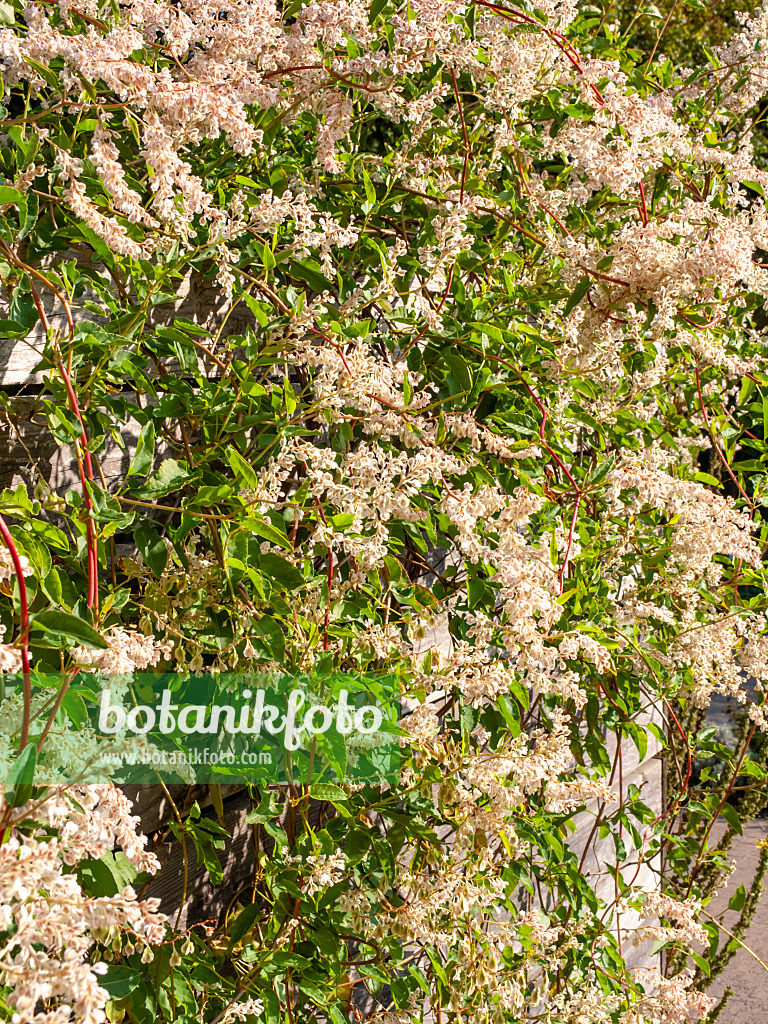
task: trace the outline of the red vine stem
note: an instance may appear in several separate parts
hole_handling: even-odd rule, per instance
[[[576,492],[577,498],[582,497],[582,492],[572,475],[560,458],[547,443],[544,436],[548,415],[547,411],[539,398],[525,380],[520,372],[516,371],[521,382],[537,406],[542,416],[539,434],[542,445],[546,448],[551,457],[565,475]],[[515,369],[511,364],[496,357],[492,357],[513,369]]]
[[[644,187],[642,181],[638,182],[641,200],[641,210],[643,226],[648,226],[648,215]]]
[[[87,606],[97,612],[98,608],[98,567],[95,532],[92,516],[93,506],[87,483],[94,481],[91,455],[87,448],[88,436],[77,398],[70,378],[61,360],[57,358],[57,364],[67,390],[72,410],[79,422],[83,431],[84,443],[83,447],[84,457],[80,454],[79,445],[77,452],[78,464],[83,490],[83,502],[87,512],[86,527],[89,573],[89,580]]]
[[[31,675],[28,640],[29,624],[28,597],[23,571],[19,555],[12,536],[4,519],[0,514],[0,534],[10,554],[16,576],[19,592],[20,614],[20,635],[18,641],[20,645],[23,677],[23,689],[24,705],[21,729],[20,750],[24,750],[28,742],[31,711]]]
[[[538,20],[517,10],[513,10],[500,4],[493,3],[488,0],[471,0],[474,4],[484,7],[503,17],[524,22],[535,26],[555,44],[569,61],[576,71],[583,75],[584,70],[578,53],[571,42],[562,34],[546,27]],[[648,224],[647,210],[643,185],[641,180],[638,184],[641,201],[641,214],[644,226]],[[606,108],[606,99],[593,83],[587,82],[588,88],[602,108]]]
[[[563,593],[565,580],[569,562],[580,503],[581,503],[582,494],[580,491],[577,495],[574,507],[573,515],[568,536],[567,545],[561,570],[559,580],[559,591],[562,596]]]
[[[330,611],[331,593],[334,575],[334,568],[332,547],[328,546],[327,549],[328,571],[328,588],[327,603],[324,620],[323,650],[328,650],[329,636],[328,632],[330,615]],[[314,495],[315,500],[323,525],[327,527],[327,520],[320,499],[318,495]],[[308,478],[310,474],[306,461],[303,461],[303,467]]]
[[[651,828],[660,821],[672,814],[676,813],[681,802],[687,792],[692,770],[693,752],[685,732],[672,706],[666,697],[662,693],[661,698],[665,705],[669,714],[675,723],[676,728],[686,747],[687,759],[686,775],[679,794],[672,806],[658,816],[650,823],[649,828]]]
[[[62,685],[60,689],[45,726],[37,745],[37,754],[39,755],[45,742],[66,694],[70,684],[79,671],[79,668],[72,670]]]
[[[332,548],[330,546],[327,548],[328,570],[328,589],[327,602],[324,619],[323,651],[327,651],[329,642],[329,628],[330,608],[332,587],[334,575],[334,564]]]
[[[701,385],[699,368],[695,366],[695,373],[699,403],[700,408],[714,447],[723,465],[740,492],[751,508],[750,515],[750,519],[753,518],[754,512],[753,504],[736,477],[731,468],[726,457],[722,451],[715,438],[704,403]]]
[[[545,432],[548,416],[547,410],[535,392],[526,381],[519,369],[507,360],[460,342],[463,346],[487,359],[491,359],[513,370],[535,403],[541,415],[541,421],[539,433],[541,444],[547,451],[552,459],[567,478],[576,493],[576,502],[567,540],[565,559],[559,577],[560,593],[563,593],[565,575],[572,547],[578,511],[584,493],[568,469],[556,453],[548,444],[545,439]]]
[[[460,192],[460,206],[464,202],[466,187],[470,146],[463,107],[456,77],[455,72],[451,67],[450,71],[456,101],[461,122],[464,145],[464,158],[462,172]],[[436,312],[436,316],[440,314],[450,291],[452,284],[455,264],[453,264],[448,272],[446,285]],[[425,324],[403,351],[398,355],[398,360],[405,358],[412,349],[428,330],[429,325]]]
[[[454,92],[461,122],[465,150],[461,182],[460,203],[464,201],[469,155],[469,142],[463,106],[461,100],[455,71],[451,67],[450,72],[452,80]]]
[[[82,450],[79,441],[75,441],[75,450],[83,494],[83,503],[87,513],[86,524],[86,538],[88,569],[88,589],[87,606],[96,613],[98,609],[98,560],[94,525],[92,515],[93,507],[87,481],[94,481],[91,456],[87,447],[88,436],[77,398],[69,374],[57,351],[56,364],[68,394],[70,406],[82,429],[84,442]],[[30,277],[30,286],[33,300],[47,336],[50,336],[51,327],[33,280]],[[68,309],[68,318],[71,323],[71,314]]]

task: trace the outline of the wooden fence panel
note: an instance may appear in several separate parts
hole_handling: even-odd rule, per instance
[[[194,867],[194,852],[188,850],[185,891],[184,850],[167,832],[167,824],[176,813],[161,787],[142,787],[140,792],[132,791],[144,831],[158,836],[158,851],[166,866],[157,879],[149,884],[146,893],[159,896],[165,911],[178,916],[182,926],[208,920],[219,922],[231,902],[247,890],[255,872],[259,855],[269,850],[272,840],[258,839],[252,827],[244,821],[251,804],[242,789],[226,794],[224,824],[233,836],[225,851],[224,878],[220,886],[212,887],[204,869]],[[41,411],[41,396],[29,393],[43,389],[46,376],[34,369],[43,352],[45,340],[39,324],[24,341],[0,340],[0,392],[5,392],[4,410],[0,414],[0,487],[13,487],[23,482],[32,492],[40,477],[58,494],[80,486],[74,452],[69,446],[60,446],[51,435]],[[227,316],[219,291],[203,279],[193,276],[180,284],[177,301],[158,310],[157,323],[171,323],[174,316],[182,316],[216,333]],[[660,813],[663,805],[662,763],[653,744],[640,764],[633,744],[628,740],[622,748],[623,769],[621,787],[624,793],[631,783],[640,786],[646,803]],[[608,892],[614,882],[604,867],[614,848],[611,836],[601,839],[594,829],[594,808],[576,818],[577,830],[569,839],[569,845],[584,861],[586,868]],[[96,459],[108,489],[116,488],[123,479],[134,451],[139,429],[138,421],[129,418],[122,431],[124,449],[110,437]],[[64,333],[67,321],[57,299],[48,290],[42,298],[51,323]],[[424,649],[433,644],[448,654],[452,641],[445,625],[438,626],[421,642]],[[250,320],[249,312],[237,307],[226,320],[225,333],[242,333]],[[177,789],[184,812],[196,796],[209,815],[214,813],[204,790]],[[655,882],[659,869],[658,863],[640,863],[636,881]],[[642,948],[631,960],[644,963],[649,951]],[[83,298],[77,314],[94,320],[97,316],[82,309]],[[0,319],[10,319],[9,307],[0,305]],[[204,365],[201,356],[200,371],[210,373],[211,365]]]

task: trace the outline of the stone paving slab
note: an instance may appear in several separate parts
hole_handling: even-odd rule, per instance
[[[707,994],[719,1000],[726,988],[731,987],[734,991],[718,1019],[718,1024],[766,1024],[768,1020],[768,891],[764,891],[750,927],[743,940],[765,964],[765,969],[744,949],[739,950],[720,976],[716,978],[707,990]],[[722,922],[731,931],[739,916],[736,912],[726,910],[730,898],[742,882],[749,889],[758,864],[758,840],[768,839],[768,819],[759,819],[744,826],[743,837],[736,836],[729,856],[738,863],[727,884],[706,909],[711,914],[717,916],[725,910]],[[722,834],[721,828],[714,835]]]

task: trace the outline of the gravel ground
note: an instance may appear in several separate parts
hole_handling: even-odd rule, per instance
[[[715,979],[706,992],[719,1000],[727,986],[734,990],[718,1020],[718,1024],[766,1024],[768,1020],[768,888],[763,894],[752,923],[743,941],[767,967],[763,967],[745,948],[738,951],[720,976]],[[758,863],[758,840],[768,839],[768,819],[758,819],[745,826],[743,837],[735,837],[730,856],[738,863],[726,886],[706,909],[710,914],[717,915],[727,907],[729,899],[742,882],[749,887]],[[730,930],[738,919],[738,913],[727,911],[721,922]]]

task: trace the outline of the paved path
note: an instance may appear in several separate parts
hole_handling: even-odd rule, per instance
[[[707,991],[709,995],[719,999],[726,987],[731,987],[733,992],[716,1024],[766,1024],[768,1020],[768,972],[745,949],[740,949],[719,977],[715,979]],[[768,839],[768,819],[759,819],[744,826],[744,835],[735,837],[730,856],[738,863],[726,886],[706,909],[710,914],[717,915],[726,908],[731,896],[742,882],[749,888],[758,864],[757,840]],[[767,885],[744,941],[768,966],[768,889]],[[738,919],[738,914],[727,910],[722,922],[730,930]]]

